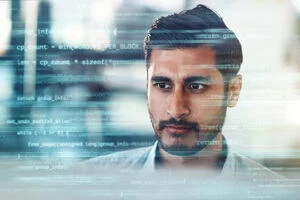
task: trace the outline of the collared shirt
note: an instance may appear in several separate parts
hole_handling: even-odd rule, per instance
[[[155,141],[154,145],[152,147],[145,163],[143,167],[146,170],[154,172],[158,164],[158,160],[160,160],[160,155],[156,155],[159,154],[158,141]],[[226,159],[228,155],[228,146],[225,138],[223,136],[222,154],[222,159],[221,168],[223,168],[226,161]]]
[[[140,169],[145,172],[155,172],[156,170],[155,159],[156,161],[156,152],[158,145],[157,140],[152,146],[148,147],[139,148],[97,157],[86,161],[81,164],[80,168],[89,172],[97,172],[104,168]],[[280,175],[272,171],[258,163],[250,159],[235,152],[231,151],[230,147],[225,142],[226,146],[226,155],[221,169],[220,176],[223,177],[242,177],[243,179],[256,180],[262,180],[267,181],[280,179],[285,178]]]
[[[192,194],[197,199],[209,199],[205,197],[217,196],[219,199],[223,193],[232,195],[227,199],[245,199],[249,197],[260,197],[265,196],[269,199],[273,196],[284,194],[286,198],[285,190],[279,191],[280,187],[285,184],[285,178],[252,160],[237,153],[231,151],[230,147],[227,147],[227,153],[219,173],[210,175],[210,174],[197,169],[193,170],[174,170],[156,170],[156,165],[155,161],[157,156],[158,142],[156,141],[152,146],[148,147],[139,148],[97,157],[86,161],[76,168],[76,174],[87,173],[88,177],[93,177],[101,182],[101,187],[96,188],[102,188],[108,185],[114,189],[120,187],[124,192],[125,188],[130,188],[130,195],[135,194],[142,194],[143,197],[137,199],[155,199],[155,197],[160,197],[163,199],[186,199],[191,197]],[[296,198],[287,198],[291,200]],[[147,198],[144,194],[148,194]],[[109,181],[106,184],[105,180]]]
[[[238,162],[238,160],[235,155],[232,155],[232,153],[229,149],[229,148],[224,137],[223,136],[223,140],[225,140],[225,142],[223,144],[223,152],[225,153],[225,157],[222,169],[220,175],[221,176],[232,174],[234,174],[235,169],[233,167],[239,164],[234,162]],[[156,161],[158,149],[158,141],[155,141],[154,145],[153,145],[145,162],[143,166],[143,170],[150,172],[155,172],[156,168]]]

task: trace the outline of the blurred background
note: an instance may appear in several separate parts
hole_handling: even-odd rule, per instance
[[[294,177],[300,166],[300,91],[300,0],[221,0],[217,1],[199,0],[174,0],[170,1],[148,0],[30,0],[6,0],[0,2],[0,125],[0,157],[2,163],[18,159],[39,159],[43,161],[52,158],[63,160],[80,160],[117,151],[151,145],[154,140],[152,129],[147,111],[146,92],[146,71],[143,50],[143,39],[147,30],[156,18],[193,7],[200,3],[207,5],[219,13],[241,41],[244,55],[244,62],[240,72],[243,76],[243,87],[239,103],[235,108],[229,109],[223,132],[233,150],[240,152],[288,177]]]

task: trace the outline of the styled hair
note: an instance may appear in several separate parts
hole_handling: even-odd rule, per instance
[[[168,16],[157,19],[148,31],[144,41],[144,48],[146,64],[148,70],[150,63],[151,54],[153,49],[164,49],[187,48],[195,48],[201,46],[206,46],[210,47],[216,51],[216,68],[222,73],[223,77],[231,77],[237,74],[240,68],[243,58],[241,45],[235,34],[227,27],[221,17],[217,15],[214,11],[201,4],[192,9],[183,11],[177,14],[168,15]]]

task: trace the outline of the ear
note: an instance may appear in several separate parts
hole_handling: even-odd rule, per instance
[[[228,107],[233,107],[237,104],[240,93],[242,86],[242,76],[240,75],[238,75],[234,77],[230,80],[228,87],[227,104]]]

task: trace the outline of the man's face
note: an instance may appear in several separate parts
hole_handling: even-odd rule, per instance
[[[148,97],[148,108],[152,125],[161,148],[172,154],[179,155],[192,155],[204,148],[218,133],[224,122],[226,111],[224,96],[224,82],[222,74],[215,68],[216,62],[215,51],[209,47],[199,47],[195,48],[187,48],[166,50],[162,49],[154,49],[151,54],[150,65],[148,71],[148,87],[147,91]]]

